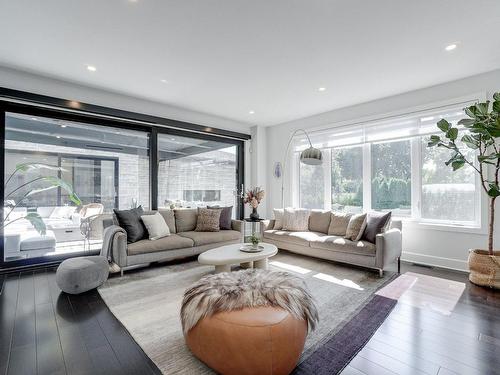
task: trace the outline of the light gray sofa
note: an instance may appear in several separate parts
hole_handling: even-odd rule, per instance
[[[124,270],[135,268],[141,266],[146,266],[153,262],[167,261],[197,255],[207,250],[230,244],[243,242],[244,225],[242,220],[232,220],[232,230],[221,230],[217,232],[200,232],[194,231],[197,221],[198,209],[186,209],[164,210],[160,209],[158,212],[163,215],[172,235],[155,240],[144,239],[133,243],[127,243],[127,237],[124,230],[117,231],[117,221],[115,216],[113,225],[107,226],[104,231],[105,239],[107,230],[115,232],[111,239],[111,248],[112,260],[120,267],[122,276]],[[158,211],[146,211],[145,215],[154,214]]]
[[[378,270],[380,275],[392,265],[397,264],[398,274],[400,271],[400,258],[402,250],[402,225],[401,221],[395,220],[391,221],[386,231],[376,236],[376,241],[374,244],[366,241],[351,241],[340,236],[327,235],[327,233],[309,230],[303,232],[280,230],[273,230],[275,220],[267,220],[262,222],[261,229],[262,241],[276,245],[280,249],[308,256],[355,265]]]

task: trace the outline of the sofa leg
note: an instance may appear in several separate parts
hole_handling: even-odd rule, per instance
[[[379,269],[379,277],[383,277],[383,269]]]
[[[401,266],[401,257],[398,257],[397,261],[398,263],[398,274],[400,274]]]
[[[123,277],[124,273],[123,267],[120,271],[120,276]]]

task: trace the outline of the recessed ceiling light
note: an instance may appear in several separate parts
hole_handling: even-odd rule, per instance
[[[39,120],[35,117],[31,117],[31,120],[35,121]]]
[[[254,110],[250,110],[249,113],[250,114],[255,114],[255,111]]]
[[[324,87],[320,87],[319,86],[318,91],[322,92],[326,90],[326,88]]]
[[[68,126],[66,125],[61,125],[62,128],[66,128]]]
[[[62,138],[60,136],[56,136],[57,140],[58,139]]]
[[[456,49],[457,48],[457,44],[456,43],[452,43],[454,44],[451,44],[445,47],[445,50],[448,51],[452,51]]]
[[[87,70],[93,72],[95,72],[97,69],[95,66],[91,65],[87,65]]]
[[[165,79],[161,79],[160,82],[165,84],[169,82]]]

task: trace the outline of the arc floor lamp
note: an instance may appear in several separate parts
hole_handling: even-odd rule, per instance
[[[320,149],[314,148],[312,144],[308,134],[305,130],[301,129],[296,129],[292,134],[288,142],[283,161],[283,166],[281,176],[281,205],[284,209],[284,178],[286,167],[286,163],[288,158],[288,154],[290,146],[294,137],[298,132],[302,132],[306,136],[309,143],[309,147],[301,152],[300,157],[300,162],[307,165],[322,165],[322,154]]]

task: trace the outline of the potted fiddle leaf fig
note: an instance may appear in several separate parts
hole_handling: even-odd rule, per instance
[[[75,205],[80,206],[82,203],[70,184],[59,178],[54,176],[47,176],[42,173],[45,171],[56,171],[61,172],[65,171],[62,167],[40,163],[25,163],[16,165],[15,169],[7,179],[4,185],[5,196],[3,205],[9,209],[4,216],[3,227],[4,229],[16,221],[24,219],[29,221],[33,226],[36,231],[42,235],[46,234],[46,227],[45,223],[39,214],[34,212],[28,213],[24,216],[9,220],[11,214],[17,206],[19,207],[35,194],[58,188],[65,190],[68,194],[69,198]],[[12,186],[13,177],[17,174],[22,174],[29,172],[38,172],[38,176],[30,179],[19,186]],[[12,198],[19,194],[17,201]]]
[[[488,197],[489,203],[488,250],[478,249],[470,250],[468,262],[470,271],[469,280],[474,284],[496,288],[500,288],[500,251],[494,251],[494,244],[495,203],[500,194],[500,92],[493,95],[493,101],[481,102],[463,109],[467,117],[459,121],[456,127],[443,118],[437,124],[443,135],[432,135],[429,140],[428,147],[441,147],[450,150],[450,158],[445,164],[449,166],[455,171],[467,165],[479,174],[482,189]],[[466,147],[475,151],[476,161],[466,156],[457,143],[459,139]]]

